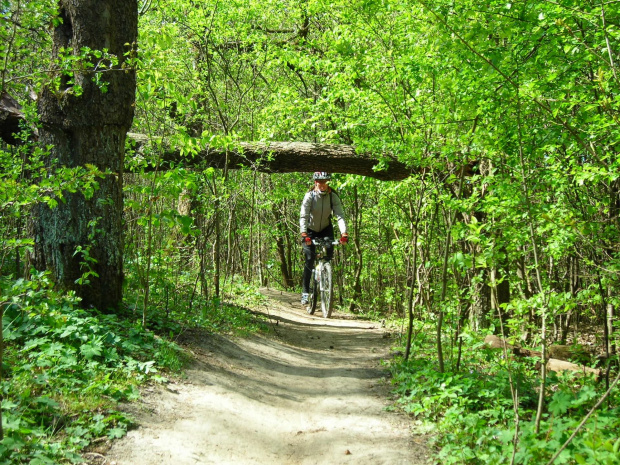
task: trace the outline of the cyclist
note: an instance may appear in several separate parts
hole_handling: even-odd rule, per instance
[[[305,195],[302,202],[300,216],[300,226],[305,263],[303,274],[301,303],[305,306],[308,302],[310,282],[316,254],[312,239],[327,237],[334,241],[334,231],[331,219],[333,213],[336,217],[341,236],[340,243],[344,244],[348,242],[348,237],[342,204],[339,195],[328,185],[331,175],[326,172],[317,172],[313,173],[314,186]],[[333,245],[329,245],[327,252],[328,261],[333,257]]]

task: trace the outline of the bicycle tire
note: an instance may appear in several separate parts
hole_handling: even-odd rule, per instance
[[[321,281],[321,306],[324,319],[325,318],[329,318],[331,315],[333,307],[333,289],[332,268],[330,262],[323,263],[323,266],[320,277]]]
[[[315,278],[315,272],[313,269],[310,284],[310,293],[309,297],[307,310],[308,314],[313,315],[315,312],[317,304],[318,290],[318,284]]]

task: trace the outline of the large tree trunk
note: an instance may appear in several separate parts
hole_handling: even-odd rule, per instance
[[[79,96],[68,80],[63,78],[60,89],[45,88],[39,100],[39,112],[41,124],[40,141],[43,146],[52,146],[48,162],[49,168],[53,165],[75,167],[90,164],[113,173],[99,180],[99,188],[89,200],[81,193],[64,193],[66,201],[51,209],[42,205],[35,209],[34,217],[35,249],[35,265],[52,271],[59,286],[65,289],[74,289],[83,300],[83,304],[105,310],[116,307],[122,302],[123,260],[122,219],[122,177],[125,137],[133,119],[136,82],[134,70],[120,70],[120,63],[115,70],[107,72],[102,78],[107,84],[107,92],[103,92],[92,80],[93,72],[75,72],[72,78],[83,90]],[[54,57],[62,47],[78,50],[82,47],[98,50],[108,49],[122,64],[125,60],[124,55],[137,38],[137,0],[59,0],[62,23],[54,29]],[[89,270],[97,274],[89,276],[88,285],[76,285],[76,280]],[[76,253],[79,247],[86,251],[91,264],[84,267],[86,253]]]

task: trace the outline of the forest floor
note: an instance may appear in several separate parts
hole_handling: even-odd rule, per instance
[[[194,355],[194,361],[181,378],[162,386],[152,386],[144,390],[142,400],[128,407],[139,425],[101,454],[89,454],[94,463],[114,465],[255,464],[424,464],[431,454],[424,437],[412,434],[409,420],[402,415],[385,410],[389,403],[389,374],[380,360],[389,358],[390,335],[377,324],[336,313],[327,321],[320,316],[320,308],[314,316],[307,315],[296,294],[264,289],[268,302],[260,311],[267,316],[271,329],[245,338],[216,336],[196,331],[186,332],[179,342]]]

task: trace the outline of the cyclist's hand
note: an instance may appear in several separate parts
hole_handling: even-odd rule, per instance
[[[348,241],[348,235],[347,233],[343,233],[345,234],[341,235],[340,240],[339,239],[340,244],[346,244]]]
[[[302,238],[302,243],[304,243],[307,245],[311,245],[312,241],[310,237],[306,234],[308,233],[303,233],[301,234]]]

